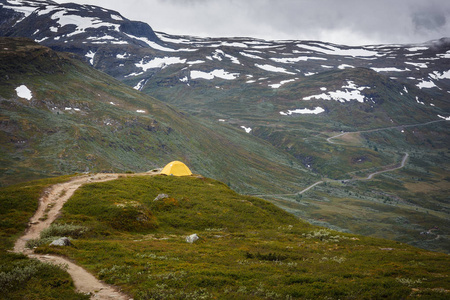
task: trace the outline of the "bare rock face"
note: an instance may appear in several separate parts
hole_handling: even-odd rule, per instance
[[[70,241],[67,237],[63,237],[61,238],[60,238],[54,241],[49,245],[51,246],[68,246],[72,245]]]

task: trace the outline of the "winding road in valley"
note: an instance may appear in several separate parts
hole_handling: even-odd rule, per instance
[[[390,166],[386,166],[384,170],[377,171],[368,175],[366,178],[360,178],[344,180],[340,180],[324,179],[316,182],[302,190],[296,193],[291,194],[253,195],[258,197],[269,196],[290,196],[299,195],[304,193],[308,191],[314,187],[325,182],[347,182],[354,181],[371,180],[376,175],[397,170],[405,167],[409,154],[405,152],[402,160],[399,165]],[[421,123],[415,124],[399,125],[388,127],[357,131],[349,132],[342,132],[336,135],[330,137],[325,140],[332,144],[341,144],[332,140],[348,134],[368,133],[371,132],[375,132],[393,129],[402,129],[406,128],[411,127],[423,126],[435,123],[448,121],[446,119],[442,119]]]
[[[436,120],[423,123],[413,124],[403,125],[399,125],[388,127],[379,128],[367,130],[358,131],[342,132],[334,136],[330,137],[326,139],[328,143],[335,144],[340,144],[333,141],[332,140],[339,137],[349,134],[362,133],[376,132],[381,131],[392,129],[401,129],[411,127],[423,126],[435,123],[448,121],[445,119],[439,119],[441,120]]]
[[[91,299],[110,300],[114,299],[119,300],[129,300],[131,298],[112,286],[99,281],[95,276],[66,258],[53,255],[42,255],[34,254],[32,250],[25,247],[27,241],[31,239],[37,239],[42,231],[50,226],[53,221],[57,218],[63,205],[74,193],[79,187],[85,184],[109,181],[119,178],[119,174],[96,174],[94,175],[87,175],[76,177],[69,181],[51,186],[39,200],[39,206],[34,216],[30,219],[29,226],[24,235],[17,240],[14,246],[14,252],[18,253],[22,253],[32,258],[35,258],[41,261],[58,265],[67,265],[67,271],[73,279],[77,291],[82,293],[91,295]],[[148,173],[144,173],[136,175],[149,175]],[[47,218],[43,220],[45,214]]]
[[[423,123],[402,125],[366,130],[349,132],[342,132],[326,139],[328,143],[335,144],[340,144],[333,141],[333,139],[349,134],[362,133],[376,132],[381,131],[392,129],[401,129],[411,127],[423,126],[435,123],[448,121],[445,118],[440,120],[436,120]],[[407,159],[409,158],[409,154],[405,152],[405,153],[399,166],[393,166],[386,169],[382,170],[369,174],[366,178],[345,180],[344,181],[350,181],[371,180],[375,176],[382,173],[389,172],[403,168],[406,164]],[[315,186],[325,182],[324,179],[313,184],[301,191],[295,194],[302,194]],[[335,181],[337,182],[343,180],[325,180],[329,182]]]

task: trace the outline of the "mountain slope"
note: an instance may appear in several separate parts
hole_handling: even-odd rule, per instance
[[[35,176],[39,177],[76,172],[95,171],[145,171],[164,166],[167,162],[177,159],[185,161],[194,171],[222,179],[238,189],[286,190],[303,184],[291,178],[302,178],[307,181],[310,176],[298,166],[293,168],[289,156],[277,152],[273,147],[256,139],[242,138],[245,134],[232,128],[210,124],[206,127],[201,120],[196,120],[156,100],[134,90],[93,69],[69,55],[56,52],[25,39],[2,38],[0,52],[0,76],[7,79],[1,80],[0,87],[2,125],[1,129],[2,151],[2,181],[11,182]],[[23,95],[22,89],[27,90],[31,95]]]

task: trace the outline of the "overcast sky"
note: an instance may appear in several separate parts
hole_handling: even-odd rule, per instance
[[[354,45],[389,43],[419,43],[443,37],[450,37],[450,0],[55,0],[59,3],[72,2],[96,5],[118,11],[126,18],[146,22],[156,31],[179,35],[190,35],[204,37],[251,37],[274,40],[290,39],[297,40],[317,40],[341,44]]]

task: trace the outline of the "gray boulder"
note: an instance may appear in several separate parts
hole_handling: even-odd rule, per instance
[[[51,246],[68,246],[72,245],[70,241],[67,237],[63,237],[53,241],[50,245]]]
[[[186,242],[191,243],[191,244],[198,240],[199,240],[199,238],[197,234],[193,234],[186,237]]]

